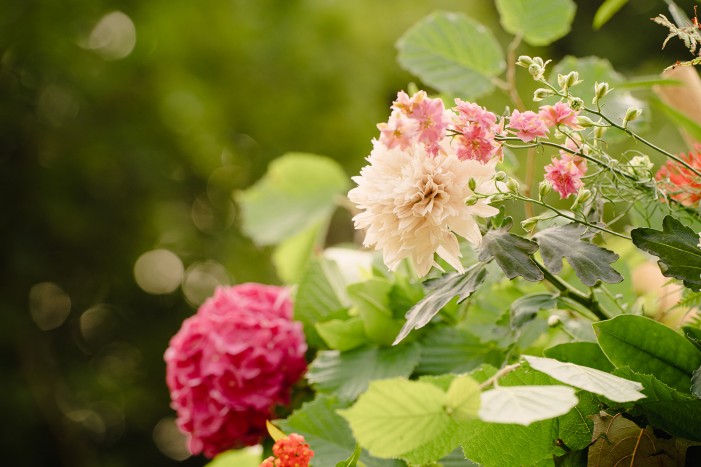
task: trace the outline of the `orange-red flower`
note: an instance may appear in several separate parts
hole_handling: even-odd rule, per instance
[[[685,206],[694,207],[698,207],[701,200],[701,178],[692,171],[678,162],[671,160],[666,162],[657,172],[655,176],[660,188],[665,191],[668,196]],[[692,167],[701,172],[701,145],[696,145],[693,151],[687,154],[682,154],[678,156]]]

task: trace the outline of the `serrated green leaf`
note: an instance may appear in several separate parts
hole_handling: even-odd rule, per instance
[[[512,223],[508,221],[504,226],[498,229],[489,230],[484,236],[480,245],[478,260],[487,261],[493,258],[503,271],[506,276],[510,279],[520,276],[529,281],[543,281],[543,272],[539,269],[530,256],[538,250],[538,245],[534,242],[508,232]]]
[[[601,28],[604,24],[608,22],[611,18],[616,13],[624,6],[628,3],[628,0],[605,0],[603,4],[598,8],[595,14],[593,21],[593,29],[597,30]]]
[[[389,295],[394,285],[385,278],[373,278],[366,281],[352,284],[347,287],[348,294],[355,308],[363,323],[365,334],[372,342],[383,345],[390,345],[402,326],[402,322],[394,319],[391,308]]]
[[[340,320],[336,319],[318,323],[315,324],[315,328],[319,335],[331,349],[338,350],[342,352],[354,349],[369,342],[365,334],[363,321],[358,316],[344,320]]]
[[[446,396],[446,408],[449,412],[449,414],[455,421],[460,422],[476,418],[480,407],[480,395],[481,391],[480,384],[469,376],[463,375],[455,378],[451,383]]]
[[[520,327],[534,318],[540,310],[548,310],[556,307],[557,303],[557,298],[555,294],[541,292],[522,296],[513,302],[510,307],[511,317],[511,326],[515,329]]]
[[[341,460],[350,458],[353,454],[356,444],[346,421],[337,414],[337,410],[348,406],[331,396],[318,394],[313,401],[304,404],[287,418],[276,422],[285,432],[302,434],[315,454],[312,460],[313,465],[322,466],[334,465]],[[401,467],[403,463],[393,460],[377,459],[363,450],[359,458],[366,467]]]
[[[367,390],[351,408],[338,411],[349,423],[357,441],[373,455],[383,458],[397,457],[438,437],[451,422],[444,409],[446,393],[434,385],[424,382],[395,378],[372,382]]]
[[[486,363],[498,366],[504,359],[504,350],[496,347],[495,343],[486,343],[479,337],[467,330],[444,325],[439,326],[424,334],[420,339],[421,351],[420,361],[415,371],[420,374],[460,373],[473,370],[479,365]]]
[[[442,92],[458,94],[465,98],[472,99],[490,93],[494,88],[492,78],[502,73],[506,67],[504,55],[499,43],[489,30],[479,23],[461,14],[442,12],[437,12],[420,21],[407,31],[397,43],[399,64],[408,71],[416,75],[426,84]]]
[[[597,343],[593,342],[570,342],[556,345],[544,350],[544,356],[556,359],[563,362],[568,362],[596,369],[610,373],[615,368],[605,355]]]
[[[593,432],[593,423],[590,418],[592,414],[598,413],[601,405],[599,400],[594,394],[584,391],[577,391],[576,394],[580,402],[570,412],[556,419],[557,439],[560,439],[566,448],[572,450],[584,449],[591,443]]]
[[[682,329],[686,338],[695,345],[701,351],[701,329],[696,327],[688,326],[683,326]]]
[[[335,198],[347,191],[349,184],[348,178],[340,165],[331,159],[317,155],[301,153],[288,153],[272,162],[263,178],[250,188],[237,194],[237,200],[241,206],[243,222],[241,229],[259,245],[268,245],[277,243],[298,233],[310,226],[328,220],[335,208]]]
[[[320,351],[310,366],[306,375],[308,381],[318,392],[334,394],[341,400],[353,400],[366,390],[370,382],[374,380],[401,376],[409,377],[418,363],[420,354],[418,345],[412,343],[394,347],[366,347],[342,353],[338,351]]]
[[[701,400],[696,399],[687,392],[683,393],[665,384],[656,377],[650,374],[641,374],[627,367],[614,370],[615,374],[624,378],[641,382],[644,387],[643,392],[647,397],[636,404],[636,408],[645,415],[650,424],[673,435],[695,441],[701,441]]]
[[[517,424],[527,426],[534,422],[550,419],[566,414],[579,402],[575,394],[575,390],[567,386],[547,385],[549,386],[520,386],[500,387],[486,391],[482,395],[482,404],[479,411],[479,418],[484,421],[494,423]]]
[[[501,18],[501,23],[505,30],[514,35],[521,34],[527,43],[534,46],[542,46],[547,45],[564,36],[569,32],[575,15],[576,5],[572,0],[540,0],[536,2],[527,0],[496,0],[496,5]]]
[[[560,273],[563,265],[562,258],[566,258],[580,280],[587,286],[594,286],[598,280],[610,283],[617,283],[622,281],[623,277],[609,265],[620,257],[611,251],[581,239],[584,228],[575,222],[558,227],[553,227],[540,231],[533,237],[537,243],[546,268],[555,274]]]
[[[486,277],[486,265],[480,262],[467,269],[463,274],[453,273],[444,274],[441,278],[426,283],[430,292],[406,313],[406,321],[394,340],[393,345],[399,344],[413,329],[419,329],[428,324],[435,315],[457,295],[460,302],[466,299],[479,287]]]
[[[593,324],[601,348],[608,358],[617,368],[628,367],[637,372],[653,374],[663,382],[687,394],[691,385],[691,375],[701,364],[701,352],[692,344],[682,336],[666,326],[646,317],[630,315],[621,315],[611,319]]]
[[[554,359],[529,356],[522,356],[534,370],[540,371],[561,382],[605,397],[610,400],[621,403],[635,401],[645,397],[640,391],[644,388],[640,383],[627,380],[599,370],[570,363],[561,362]]]
[[[701,290],[701,248],[698,247],[699,237],[693,230],[683,224],[672,216],[666,216],[663,221],[663,231],[646,228],[637,228],[632,230],[631,235],[633,242],[638,248],[659,258],[658,264],[664,276],[682,280],[685,286],[695,291]]]
[[[316,331],[315,324],[333,319],[344,319],[348,317],[347,308],[349,303],[342,277],[337,265],[322,258],[313,258],[308,264],[300,282],[294,300],[294,319],[303,323],[307,343],[312,347],[323,348],[325,344]]]

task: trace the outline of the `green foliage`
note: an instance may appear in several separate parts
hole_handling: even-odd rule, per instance
[[[353,310],[358,313],[363,322],[365,334],[372,342],[387,346],[392,343],[402,325],[400,321],[394,319],[390,302],[390,294],[394,286],[389,280],[382,278],[373,278],[366,281],[353,284],[347,287],[348,294],[354,306]]]
[[[568,362],[608,372],[614,371],[614,367],[603,352],[598,344],[593,342],[569,342],[556,345],[552,347],[545,349],[544,354],[547,357],[553,358],[563,362]]]
[[[486,277],[486,263],[479,262],[466,270],[464,274],[448,273],[438,279],[427,281],[426,286],[430,292],[406,313],[406,321],[393,343],[395,345],[402,341],[413,329],[420,329],[430,322],[433,317],[457,295],[459,302],[467,299],[480,285]]]
[[[628,3],[628,0],[605,0],[596,11],[593,21],[593,28],[597,30],[607,23],[620,9]]]
[[[317,224],[309,226],[304,230],[284,240],[275,247],[271,258],[274,264],[279,277],[287,284],[298,283],[301,279],[314,249],[318,245],[320,236],[325,230],[325,222],[321,222]]]
[[[235,450],[225,451],[219,454],[210,462],[206,464],[206,467],[258,467],[262,461],[260,453],[247,449],[242,449],[240,450]]]
[[[525,0],[497,0],[496,5],[501,17],[501,23],[505,30],[515,35],[521,34],[527,43],[534,46],[545,46],[566,35],[570,30],[575,15],[576,5],[572,0],[545,0],[536,2]]]
[[[459,373],[472,370],[482,364],[500,365],[504,359],[504,350],[498,347],[493,343],[486,343],[470,330],[443,325],[434,327],[431,331],[424,334],[419,341],[421,345],[420,360],[415,372],[422,374],[432,374]]]
[[[349,458],[339,462],[336,465],[336,467],[353,467],[357,466],[362,452],[361,446],[357,444],[352,454]]]
[[[512,224],[510,218],[502,227],[490,230],[484,235],[479,250],[479,261],[487,261],[494,259],[509,279],[521,276],[528,281],[540,281],[544,278],[543,273],[533,261],[530,256],[539,249],[536,243],[508,232]]]
[[[394,347],[381,347],[373,346],[356,349],[347,352],[331,351],[320,351],[309,367],[306,377],[308,381],[318,392],[334,394],[340,399],[350,401],[354,400],[367,389],[369,383],[375,380],[401,376],[406,377],[411,375],[419,360],[419,350],[418,345],[412,343]]]
[[[540,310],[548,310],[554,308],[557,304],[557,297],[553,294],[540,292],[521,296],[511,304],[510,309],[511,313],[510,318],[510,323],[513,328],[517,328],[529,321],[533,319]]]
[[[547,269],[554,274],[559,274],[562,269],[562,258],[565,257],[582,283],[590,287],[600,280],[609,283],[617,283],[622,281],[623,277],[609,265],[618,259],[618,255],[613,252],[581,239],[584,227],[576,223],[571,223],[563,226],[551,227],[538,232],[533,238],[538,244],[540,253]]]
[[[470,377],[465,375],[455,377],[448,389],[445,404],[449,415],[457,422],[463,422],[468,420],[477,418],[477,416],[481,401],[480,397],[481,389],[479,383]]]
[[[629,315],[620,315],[610,320],[594,323],[599,344],[609,360],[618,368],[627,367],[636,372],[654,375],[668,385],[685,393],[689,392],[692,373],[701,366],[701,352],[695,346],[682,336],[666,326],[646,317]]]
[[[406,32],[396,45],[399,51],[398,61],[401,66],[417,76],[425,83],[442,92],[455,93],[465,98],[474,98],[490,93],[494,88],[492,78],[502,73],[506,66],[502,49],[492,33],[481,24],[463,15],[454,13],[439,12],[433,14],[419,22]]]
[[[438,437],[450,423],[450,418],[445,411],[446,393],[434,385],[426,382],[396,378],[372,382],[367,390],[351,408],[338,411],[350,424],[354,437],[372,454],[381,458],[397,457]]]
[[[368,342],[365,333],[363,320],[357,317],[353,317],[345,320],[335,319],[327,321],[316,323],[314,327],[319,335],[330,348],[344,352],[360,346]]]
[[[684,225],[672,216],[666,216],[663,221],[663,231],[646,228],[637,228],[632,230],[631,235],[634,244],[640,249],[658,257],[661,271],[667,277],[671,277],[682,280],[685,286],[695,291],[701,290],[701,248],[698,247],[699,237],[694,231]]]
[[[346,174],[337,162],[324,157],[310,154],[296,153],[289,153],[272,162],[265,176],[250,188],[240,193],[237,198],[242,210],[243,220],[242,230],[260,245],[268,245],[278,243],[303,231],[310,226],[323,221],[327,221],[335,208],[335,200],[337,196],[347,191],[349,184]]]

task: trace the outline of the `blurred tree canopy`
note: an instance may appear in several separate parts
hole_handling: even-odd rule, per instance
[[[162,358],[169,339],[217,282],[279,282],[268,259],[269,250],[256,247],[238,231],[238,213],[231,193],[253,184],[271,160],[291,150],[332,156],[352,174],[361,166],[376,132],[375,123],[386,119],[389,102],[413,78],[395,64],[394,42],[411,24],[435,9],[462,11],[500,29],[492,2],[447,0],[426,2],[301,0],[114,1],[100,0],[1,0],[0,5],[0,171],[3,204],[0,357],[2,363],[3,463],[14,465],[116,466],[172,464],[185,457],[174,433]],[[590,25],[598,2],[579,1],[574,32],[541,54],[555,59],[566,54],[607,56],[618,70],[656,73],[685,53],[675,48],[658,53],[666,32],[648,20],[666,8],[663,1],[637,0],[626,5],[602,30],[594,33]],[[169,293],[149,294],[136,284],[134,267],[141,256],[147,269],[167,267],[175,283],[151,285]],[[143,254],[156,249],[171,252],[163,263],[150,263]],[[187,465],[203,465],[204,459],[188,459]],[[678,3],[690,11],[691,1]]]

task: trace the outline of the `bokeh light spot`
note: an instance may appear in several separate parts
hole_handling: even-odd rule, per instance
[[[183,461],[191,456],[190,452],[188,451],[186,437],[177,427],[175,418],[171,417],[163,417],[156,425],[153,430],[153,439],[156,445],[161,452],[168,457],[177,461]]]
[[[220,263],[211,260],[191,264],[186,271],[182,286],[184,295],[190,304],[198,306],[211,296],[217,286],[230,284],[230,278],[225,268]]]
[[[136,30],[133,22],[125,13],[118,11],[114,11],[103,16],[97,23],[91,32],[86,42],[81,44],[83,47],[94,51],[102,58],[109,61],[122,59],[128,56],[134,49],[136,42]]]
[[[93,348],[109,342],[114,336],[117,326],[117,310],[112,306],[104,304],[97,304],[84,312],[80,317],[79,323],[81,334],[84,340],[89,346]]]
[[[161,249],[157,249],[146,252],[137,259],[134,268],[134,276],[137,283],[145,292],[152,294],[165,294],[170,293],[177,289],[183,279],[184,268],[183,264],[179,257],[169,250]]]
[[[29,305],[31,316],[37,326],[41,329],[46,331],[57,328],[66,320],[70,312],[71,306],[71,301],[69,296],[60,287],[53,283],[49,282],[45,282],[33,285],[29,292]]]

